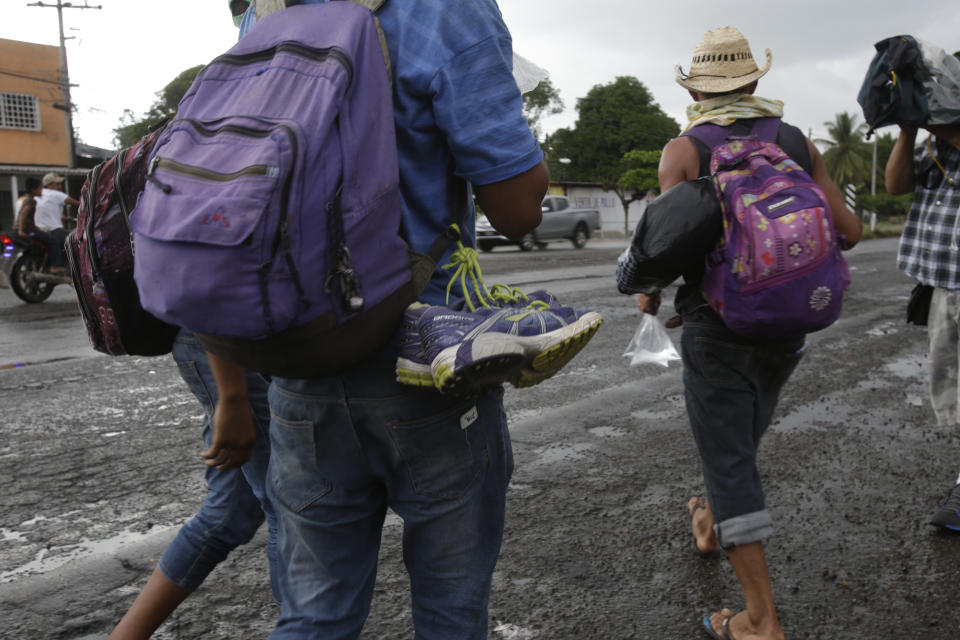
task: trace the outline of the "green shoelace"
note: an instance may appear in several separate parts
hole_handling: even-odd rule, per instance
[[[454,284],[459,283],[467,308],[471,311],[476,311],[478,307],[489,308],[525,303],[529,307],[535,309],[549,309],[549,305],[539,300],[531,302],[526,294],[518,288],[503,284],[494,284],[489,290],[485,285],[477,251],[465,245],[458,239],[457,247],[451,255],[450,262],[440,267],[445,270],[454,270],[450,277],[446,290],[446,304],[449,305]],[[468,280],[473,285],[472,290],[468,286]]]

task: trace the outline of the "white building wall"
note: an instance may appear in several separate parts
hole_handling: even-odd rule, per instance
[[[623,208],[619,199],[613,191],[606,191],[597,186],[566,185],[566,194],[574,207],[600,210],[602,222],[602,233],[604,237],[613,237],[624,236],[624,215]],[[628,231],[632,234],[646,205],[646,199],[631,203],[629,208]]]

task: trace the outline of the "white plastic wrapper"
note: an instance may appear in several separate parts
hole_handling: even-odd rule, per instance
[[[654,363],[668,368],[670,361],[680,360],[680,356],[675,347],[666,329],[657,317],[646,313],[642,313],[641,321],[623,356],[630,359],[630,366],[637,366],[648,363]]]
[[[257,20],[261,20],[268,15],[285,8],[285,0],[254,0]]]
[[[549,77],[549,73],[544,69],[525,58],[514,52],[513,55],[513,74],[516,82],[522,94],[532,91],[538,86],[540,82]]]

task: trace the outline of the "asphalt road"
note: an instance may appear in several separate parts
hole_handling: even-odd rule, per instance
[[[490,609],[491,639],[682,639],[703,637],[698,620],[707,611],[744,606],[732,570],[724,558],[702,559],[694,553],[684,504],[702,491],[697,457],[685,418],[679,365],[630,368],[622,354],[639,321],[631,298],[617,293],[612,273],[620,243],[594,241],[579,252],[564,244],[529,253],[500,248],[480,258],[487,281],[550,290],[565,303],[593,307],[607,319],[587,348],[554,378],[528,390],[507,389],[506,399],[517,465],[509,497],[506,538],[494,580]],[[843,317],[831,328],[810,336],[806,355],[783,395],[777,418],[760,451],[760,466],[777,532],[766,546],[780,617],[789,638],[953,640],[960,637],[960,536],[942,535],[925,523],[957,475],[960,430],[936,426],[924,392],[926,331],[902,321],[911,283],[894,268],[895,240],[866,241],[848,254],[854,274]],[[0,385],[4,410],[0,433],[0,639],[102,639],[132,600],[178,526],[195,511],[202,497],[200,410],[184,387],[170,358],[112,358],[95,354],[88,348],[71,290],[62,287],[43,305],[25,306],[0,289],[0,368]],[[261,536],[222,565],[154,637],[165,639],[265,638],[274,621]],[[406,579],[399,550],[401,525],[393,515],[386,524],[372,611],[362,638],[388,640],[412,637]]]

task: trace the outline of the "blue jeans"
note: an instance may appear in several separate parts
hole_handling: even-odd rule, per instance
[[[769,426],[782,388],[802,357],[805,339],[801,336],[775,340],[753,340],[731,333],[710,308],[700,308],[684,316],[681,353],[684,366],[683,377],[686,406],[693,433],[699,452],[708,501],[715,519],[718,538],[724,548],[763,540],[773,532],[772,520],[767,510],[756,462],[757,451],[761,437]]]
[[[514,466],[500,387],[472,399],[449,398],[431,390],[397,384],[394,363],[380,362],[362,365],[344,375],[314,380],[274,379],[269,392],[272,412],[269,496],[279,519],[281,555],[286,567],[280,587],[283,604],[281,617],[271,638],[320,638],[334,640],[358,637],[369,612],[384,518],[388,506],[403,519],[403,557],[410,579],[415,639],[487,639],[487,609],[492,575],[500,549],[504,524],[506,490]]]
[[[205,474],[207,493],[199,512],[181,528],[160,559],[159,566],[165,577],[173,583],[191,591],[196,589],[219,562],[225,559],[234,548],[248,542],[266,518],[268,526],[267,554],[269,559],[271,587],[279,603],[277,578],[282,568],[278,560],[276,519],[266,497],[266,482],[270,450],[268,433],[270,417],[267,399],[268,383],[260,374],[248,373],[246,377],[250,403],[257,432],[257,439],[251,459],[239,469],[221,471],[207,466]],[[180,330],[172,351],[182,377],[203,407],[206,415],[203,430],[203,442],[209,447],[212,440],[212,418],[217,399],[217,388],[203,347],[190,331]]]
[[[40,229],[36,229],[28,235],[43,243],[47,247],[49,255],[48,265],[51,267],[59,267],[64,266],[63,246],[67,235],[62,230],[46,231]]]

